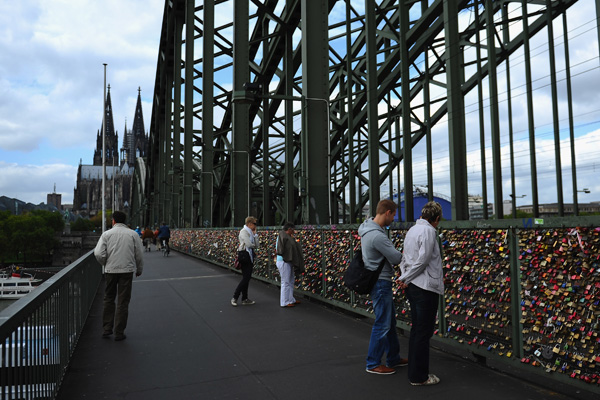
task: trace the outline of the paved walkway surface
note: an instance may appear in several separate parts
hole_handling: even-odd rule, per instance
[[[372,320],[347,314],[306,299],[298,307],[282,309],[279,305],[279,287],[256,281],[250,283],[250,298],[256,301],[256,305],[232,307],[229,299],[241,277],[237,273],[176,253],[165,259],[160,252],[145,253],[145,273],[134,281],[126,340],[120,342],[101,338],[102,286],[94,304],[61,389],[59,399],[124,399],[128,400],[175,399],[290,399],[476,399],[494,400],[519,399],[599,399],[600,395],[560,388],[549,389],[499,372],[464,358],[434,349],[431,354],[431,372],[441,377],[441,384],[429,387],[414,387],[409,384],[405,368],[393,375],[383,376],[365,373],[365,360]],[[401,356],[407,356],[407,337],[401,336]]]

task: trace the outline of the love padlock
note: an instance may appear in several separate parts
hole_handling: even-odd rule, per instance
[[[552,350],[553,353],[558,354],[560,351],[560,345],[558,344],[556,344]]]

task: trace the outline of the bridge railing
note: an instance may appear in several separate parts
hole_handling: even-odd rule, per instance
[[[539,220],[447,221],[439,227],[446,286],[438,315],[438,329],[434,338],[451,346],[470,351],[479,358],[492,359],[573,384],[600,384],[600,217],[582,217]],[[372,304],[369,297],[357,295],[343,286],[343,275],[355,249],[361,244],[356,225],[350,226],[297,226],[297,237],[302,245],[306,262],[306,272],[295,279],[299,293],[372,318]],[[174,230],[171,241],[173,248],[231,269],[238,242],[238,229],[216,229]],[[275,263],[275,244],[279,227],[260,229],[260,245],[253,277],[279,285],[279,276]],[[410,330],[410,307],[402,290],[394,290],[398,327]],[[397,248],[402,248],[403,238],[412,224],[394,224],[388,231]]]
[[[18,300],[0,313],[0,400],[11,399],[54,398],[57,394],[68,364],[79,338],[101,280],[101,269],[91,251],[49,279],[25,297]]]

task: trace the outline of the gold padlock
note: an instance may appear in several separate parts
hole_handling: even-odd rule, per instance
[[[558,354],[560,352],[560,348],[559,344],[556,344],[553,349],[553,351],[552,349],[553,353]]]

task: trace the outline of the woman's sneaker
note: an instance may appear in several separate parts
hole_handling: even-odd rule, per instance
[[[411,382],[411,385],[417,386],[428,385],[434,385],[439,383],[441,381],[440,380],[437,376],[433,374],[429,374],[428,377],[428,379],[424,382],[419,383]]]
[[[246,300],[242,300],[242,305],[251,305],[255,304],[255,302],[249,299],[244,299]]]

